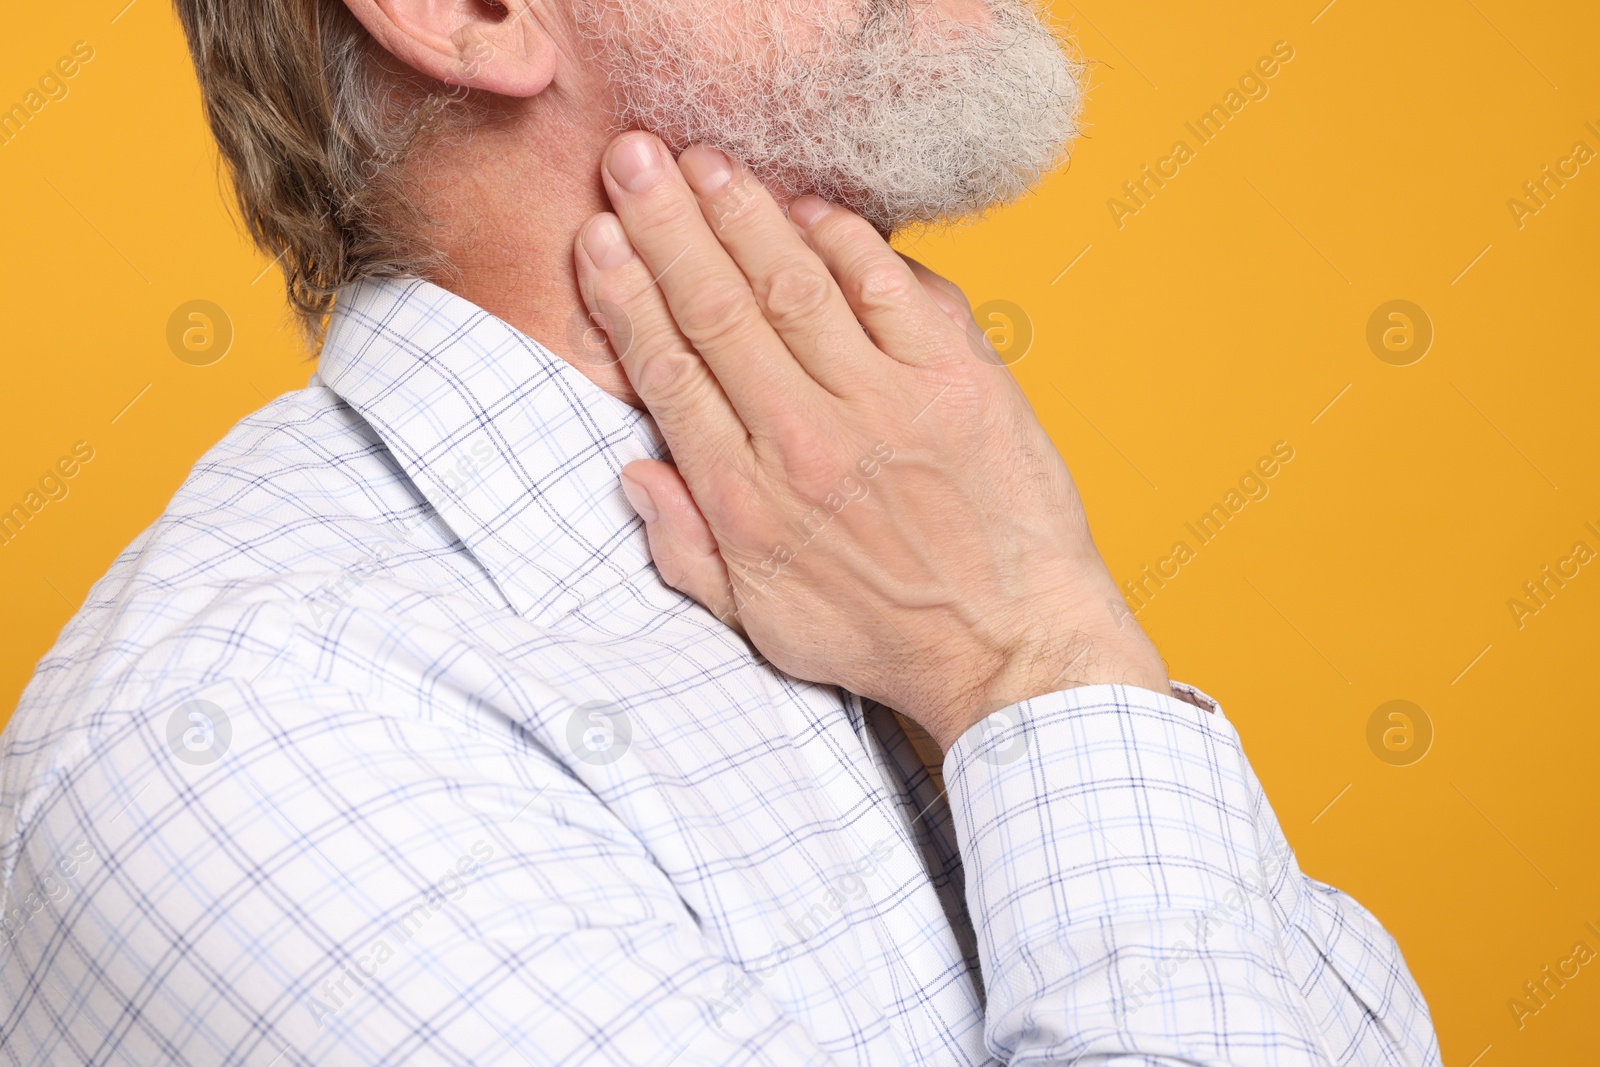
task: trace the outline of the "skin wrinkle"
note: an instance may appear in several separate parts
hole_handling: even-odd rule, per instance
[[[1062,162],[1076,131],[1082,93],[1081,69],[1031,0],[990,0],[981,25],[947,15],[927,0],[864,0],[857,16],[841,21],[833,0],[772,0],[750,4],[731,16],[725,4],[658,0],[586,0],[578,19],[620,100],[619,128],[640,128],[655,133],[677,152],[695,143],[712,144],[742,161],[784,200],[808,192],[850,206],[885,233],[911,225],[963,219],[1016,199]]]

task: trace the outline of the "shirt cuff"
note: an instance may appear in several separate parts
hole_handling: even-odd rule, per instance
[[[1277,925],[1266,894],[1268,858],[1255,826],[1252,781],[1237,735],[1213,699],[1191,686],[1175,685],[1171,696],[1133,687],[1102,685],[1075,688],[1012,706],[975,725],[948,752],[943,766],[966,875],[968,905],[976,931],[991,1016],[1023,1013],[1051,988],[1077,987],[1090,1004],[1118,1000],[1126,952],[1156,953],[1197,916],[1224,917],[1234,952],[1266,963],[1262,992],[1281,1005],[1289,996],[1277,967]]]

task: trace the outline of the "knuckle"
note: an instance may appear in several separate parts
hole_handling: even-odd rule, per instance
[[[826,438],[819,435],[807,433],[797,435],[784,443],[780,456],[783,477],[796,497],[810,506],[824,504],[835,491],[849,462],[841,460]]]
[[[697,483],[695,501],[705,516],[718,516],[717,541],[737,547],[759,537],[763,518],[771,505],[760,497],[749,481],[739,473],[740,468],[724,467],[719,476],[701,478]]]
[[[913,273],[922,272],[922,280],[928,288],[935,290],[964,309],[970,309],[970,301],[963,290],[954,282],[913,260],[914,268]]]
[[[687,407],[700,398],[707,386],[706,375],[700,364],[699,357],[689,352],[676,350],[661,353],[643,361],[638,368],[635,386],[642,397],[652,404],[663,404],[674,409]]]
[[[697,572],[708,563],[704,556],[697,555],[684,547],[661,537],[651,543],[652,558],[664,583],[670,587],[699,601],[701,598],[696,587],[705,583],[696,581]]]
[[[970,318],[973,313],[973,306],[970,299],[962,288],[950,282],[945,282],[944,290],[958,310],[961,315]]]
[[[809,323],[818,318],[827,306],[831,292],[831,277],[819,266],[798,259],[781,265],[761,284],[758,298],[764,307],[769,322],[780,331]]]
[[[927,290],[929,296],[940,310],[950,321],[958,326],[964,326],[970,315],[964,307],[958,305],[957,301],[947,292],[939,288],[930,286]]]
[[[873,257],[859,265],[850,275],[850,290],[853,304],[864,312],[896,310],[909,305],[914,299],[915,278],[904,264],[885,258]]]
[[[660,547],[652,540],[651,547],[651,556],[663,583],[673,589],[684,592],[687,576],[687,569],[680,554],[671,548]]]
[[[679,326],[687,337],[699,347],[714,347],[733,341],[746,330],[748,322],[759,313],[747,289],[740,285],[712,284],[699,289],[691,300],[676,315]]]
[[[587,310],[575,314],[569,326],[569,350],[581,356],[588,356],[591,363],[618,362],[628,365],[653,358],[656,354],[680,349],[683,344],[664,308],[641,292],[628,293],[615,286],[602,286],[596,291]]]

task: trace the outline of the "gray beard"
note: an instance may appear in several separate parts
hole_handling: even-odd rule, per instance
[[[710,144],[741,160],[779,196],[814,194],[850,207],[886,233],[912,224],[963,219],[1017,199],[1065,159],[1076,134],[1082,95],[1081,70],[1030,0],[989,0],[994,26],[984,31],[940,17],[927,0],[862,0],[858,18],[844,27],[817,14],[815,0],[585,0],[580,20],[619,99],[618,127],[649,130],[678,152],[695,143]],[[752,28],[733,43],[719,10],[728,2],[751,5],[737,16]]]

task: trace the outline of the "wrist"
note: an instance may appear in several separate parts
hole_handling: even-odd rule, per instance
[[[1096,620],[1058,624],[1048,636],[1018,641],[981,685],[964,693],[941,713],[923,724],[945,752],[972,726],[999,710],[1029,700],[1070,689],[1093,685],[1110,684],[1133,686],[1169,696],[1171,689],[1165,665],[1154,645],[1131,618],[1109,619],[1104,624]]]

